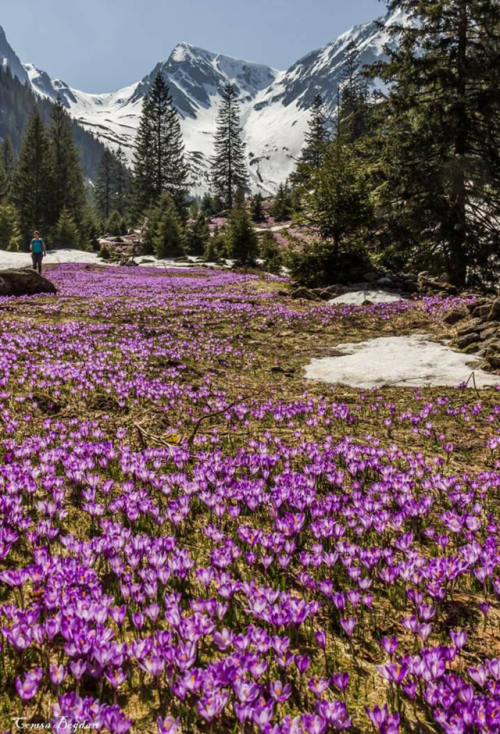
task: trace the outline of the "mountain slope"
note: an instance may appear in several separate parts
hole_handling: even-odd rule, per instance
[[[335,111],[338,89],[345,66],[347,47],[353,43],[359,55],[359,65],[371,64],[384,56],[384,45],[390,40],[386,28],[401,18],[397,13],[381,19],[356,26],[325,46],[306,55],[284,72],[265,66],[210,52],[182,42],[142,80],[117,92],[108,94],[90,94],[73,89],[61,80],[52,78],[31,64],[25,64],[20,72],[17,57],[4,39],[6,61],[21,79],[23,73],[35,93],[41,97],[53,100],[60,96],[72,117],[112,149],[123,148],[130,162],[133,158],[133,148],[144,97],[157,73],[161,72],[169,85],[176,106],[179,111],[186,149],[193,173],[193,194],[207,191],[209,166],[222,88],[229,81],[235,85],[241,107],[241,120],[253,190],[271,194],[290,174],[303,146],[311,101],[320,92],[330,113]],[[0,59],[2,52],[2,37],[0,33]]]
[[[17,78],[23,83],[28,83],[28,76],[19,58],[12,48],[7,40],[6,35],[2,27],[0,25],[0,68],[5,69],[10,69],[12,75]]]

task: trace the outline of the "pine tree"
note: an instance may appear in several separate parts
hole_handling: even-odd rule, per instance
[[[270,231],[264,233],[259,244],[259,251],[260,257],[264,260],[265,264],[264,266],[267,272],[274,273],[280,273],[283,264],[283,260],[279,245],[274,234]]]
[[[356,142],[369,132],[370,110],[368,99],[368,82],[365,74],[359,68],[360,51],[352,40],[346,51],[346,58],[341,87],[339,91],[339,103],[337,113],[338,120],[337,125],[337,134],[341,134],[346,142]]]
[[[293,208],[292,206],[291,193],[287,182],[284,184],[280,184],[270,212],[272,217],[278,222],[291,220]]]
[[[127,225],[125,220],[120,214],[116,208],[111,213],[110,217],[106,221],[105,228],[107,233],[113,236],[118,237],[122,236],[127,234]]]
[[[77,226],[81,226],[84,218],[86,201],[84,181],[77,147],[73,132],[72,123],[59,98],[51,110],[51,123],[48,131],[49,151],[49,175],[50,195],[47,213],[49,218],[48,224],[53,226],[58,222],[64,210],[70,211],[72,217]]]
[[[11,140],[8,135],[1,144],[0,149],[0,157],[2,161],[4,169],[9,179],[12,180],[15,172],[16,166],[16,157],[13,146]]]
[[[164,192],[169,193],[179,207],[184,205],[188,181],[188,168],[185,160],[184,147],[178,114],[175,108],[167,85],[161,72],[158,73],[144,100],[143,107],[136,145],[135,163],[136,195],[138,206],[142,211],[155,203]]]
[[[2,158],[0,156],[0,203],[7,200],[10,190],[10,183],[6,172],[4,166]]]
[[[43,230],[47,220],[49,185],[50,185],[49,150],[46,132],[37,109],[35,108],[26,127],[20,153],[18,166],[13,180],[12,199],[19,213],[19,220],[22,236],[25,242],[30,240],[34,229]]]
[[[135,143],[134,166],[134,183],[133,187],[134,201],[134,206],[137,216],[141,214],[149,207],[153,206],[155,201],[154,175],[153,172],[153,136],[152,115],[151,94],[149,90],[144,97],[140,121]]]
[[[185,249],[187,254],[195,256],[199,256],[203,255],[207,243],[210,237],[210,232],[204,212],[200,211],[196,219],[189,223],[186,233],[186,244]]]
[[[124,214],[127,207],[131,175],[126,163],[126,158],[121,146],[116,153],[115,158],[115,181],[116,207],[120,214]]]
[[[218,114],[217,129],[215,136],[215,155],[212,161],[212,186],[216,197],[220,197],[226,208],[231,210],[235,202],[235,196],[238,189],[247,192],[249,188],[244,150],[245,146],[241,138],[241,131],[239,117],[239,106],[234,85],[227,84],[222,93],[222,103]]]
[[[184,254],[186,242],[185,235],[182,222],[172,198],[169,194],[163,194],[158,204],[159,214],[156,221],[156,231],[154,237],[154,245],[156,254],[158,258],[165,258],[178,257]]]
[[[234,207],[231,214],[230,226],[228,242],[229,256],[239,265],[247,266],[253,264],[258,253],[258,240],[251,221],[245,206],[240,204]]]
[[[53,236],[54,243],[57,248],[79,248],[81,243],[81,236],[79,228],[71,214],[67,209],[63,209],[60,215],[55,228]]]
[[[11,191],[12,183],[16,167],[16,158],[10,137],[7,136],[0,146],[0,198],[9,198]]]
[[[301,223],[312,228],[314,232],[318,232],[323,240],[328,240],[332,243],[334,256],[338,257],[344,247],[352,244],[353,239],[367,227],[371,220],[371,206],[363,169],[355,153],[354,147],[343,142],[340,136],[326,145],[323,165],[312,172],[310,180],[302,191],[302,211],[298,218]]]
[[[211,216],[217,213],[215,209],[213,200],[210,194],[206,193],[203,197],[201,203],[201,209],[207,216]]]
[[[17,220],[17,215],[13,206],[8,204],[0,204],[0,250],[16,251],[19,249],[19,245],[21,241],[21,235]]]
[[[403,235],[410,248],[407,256],[422,265],[445,267],[452,283],[464,286],[470,273],[487,269],[494,261],[500,246],[500,98],[498,92],[498,70],[500,66],[500,5],[497,0],[442,0],[425,3],[420,0],[390,0],[389,10],[402,10],[413,22],[406,27],[394,26],[394,35],[400,41],[395,51],[388,49],[389,61],[376,65],[373,73],[381,77],[389,89],[378,111],[380,132],[377,138],[374,159],[380,163],[378,199],[386,231]]]
[[[312,104],[310,118],[308,124],[308,130],[305,136],[305,142],[295,170],[291,177],[291,181],[294,186],[302,184],[309,179],[311,172],[320,168],[324,157],[325,145],[329,137],[327,121],[324,108],[323,100],[320,94],[317,93]]]
[[[260,223],[264,222],[266,218],[262,202],[263,202],[262,195],[258,192],[254,197],[252,203],[251,211],[252,215],[252,220],[256,223]]]
[[[108,219],[112,211],[115,207],[116,187],[115,174],[116,176],[116,167],[114,157],[110,150],[106,148],[103,153],[97,174],[95,190],[95,197],[98,208],[105,219]]]

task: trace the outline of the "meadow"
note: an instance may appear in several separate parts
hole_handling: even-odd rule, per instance
[[[333,354],[336,345],[373,336],[416,333],[447,334],[441,316],[464,299],[432,298],[367,306],[337,305],[291,300],[286,279],[224,271],[110,268],[65,264],[46,271],[60,291],[57,296],[0,300],[0,730],[48,728],[55,732],[92,730],[120,734],[217,734],[321,734],[335,731],[422,734],[500,733],[500,555],[498,545],[500,473],[500,405],[498,389],[385,387],[366,391],[305,381],[303,368],[310,358]]]

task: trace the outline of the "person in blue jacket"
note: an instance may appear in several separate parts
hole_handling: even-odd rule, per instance
[[[38,271],[40,275],[42,272],[42,264],[43,258],[46,254],[46,248],[44,240],[40,237],[40,233],[37,231],[34,232],[34,237],[31,242],[30,246],[31,256],[32,254],[33,269]]]

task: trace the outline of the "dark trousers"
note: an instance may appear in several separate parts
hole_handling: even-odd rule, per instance
[[[42,273],[42,269],[43,253],[32,253],[32,257],[33,269],[38,271],[39,275],[40,274]]]

